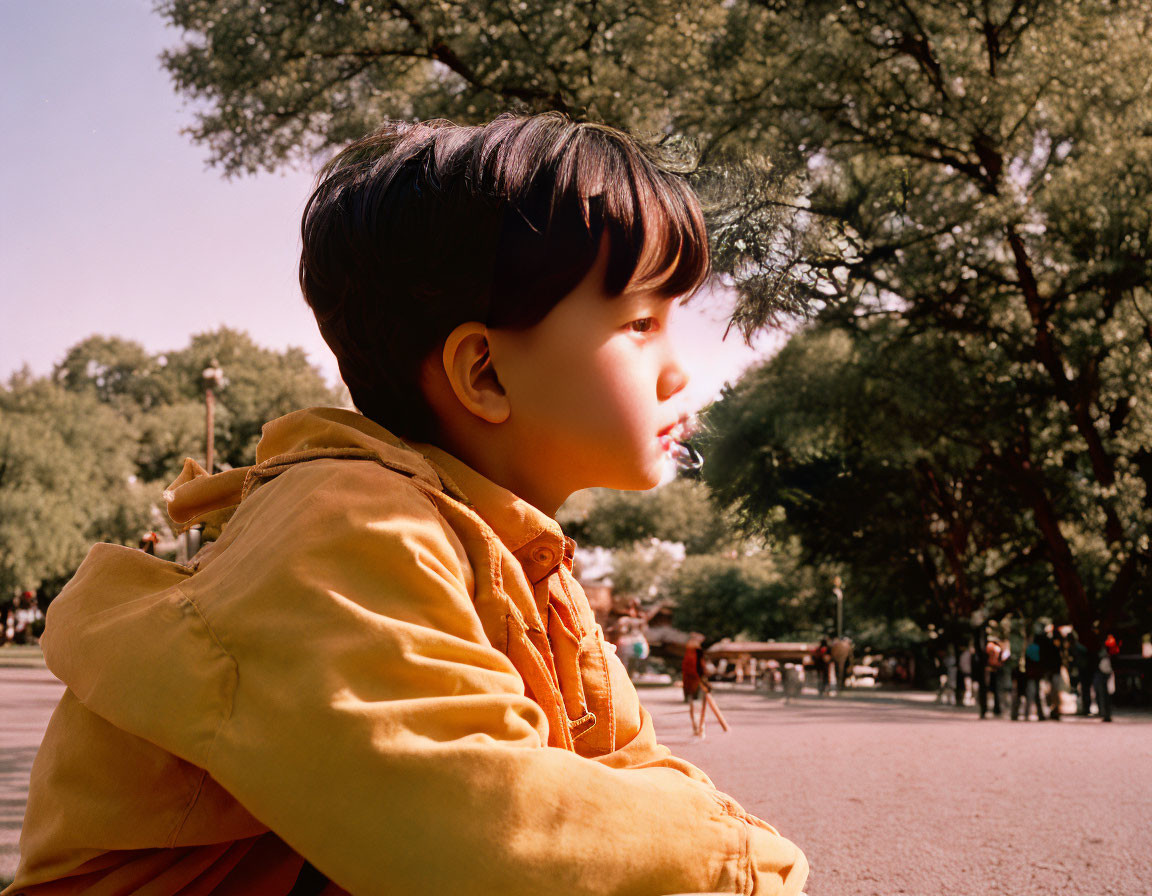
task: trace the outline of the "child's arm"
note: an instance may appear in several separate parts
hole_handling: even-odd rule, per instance
[[[180,707],[196,724],[173,725],[171,705],[164,731],[140,733],[203,768],[260,820],[340,886],[354,893],[539,894],[656,894],[713,890],[762,894],[798,894],[808,869],[796,846],[753,822],[713,788],[671,767],[616,768],[547,746],[547,724],[509,660],[489,643],[473,603],[471,571],[461,545],[427,498],[400,476],[367,462],[314,462],[292,470],[249,497],[229,526],[214,561],[181,587],[195,611],[179,619],[203,645],[193,705]]]
[[[658,743],[650,714],[640,704],[638,695],[622,664],[614,654],[608,653],[607,660],[614,670],[619,667],[618,674],[613,674],[613,693],[617,719],[623,718],[625,722],[617,727],[618,741],[624,740],[618,748],[609,754],[595,757],[595,761],[620,769],[630,769],[662,767],[675,769],[693,779],[714,787],[707,775],[694,765],[672,754],[666,746]],[[717,798],[722,800],[728,808],[729,813],[776,835],[776,830],[764,821],[746,811],[727,795],[717,792]]]

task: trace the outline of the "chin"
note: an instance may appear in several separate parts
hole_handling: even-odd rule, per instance
[[[637,472],[635,476],[629,477],[631,484],[616,486],[619,490],[642,491],[650,490],[661,484],[664,480],[664,469],[662,464],[655,468]]]
[[[655,456],[632,458],[634,465],[630,468],[617,468],[611,474],[598,477],[599,481],[582,487],[594,486],[624,491],[642,491],[651,490],[665,481],[669,466],[669,458],[662,452]]]

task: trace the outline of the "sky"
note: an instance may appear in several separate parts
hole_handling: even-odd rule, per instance
[[[228,180],[207,164],[208,151],[181,132],[193,119],[188,103],[178,96],[159,62],[160,51],[178,44],[182,36],[153,13],[151,0],[0,0],[0,281],[0,381],[27,364],[35,374],[47,373],[72,345],[93,334],[116,335],[138,341],[153,353],[183,347],[191,335],[224,326],[248,331],[259,344],[276,349],[299,345],[332,382],[339,381],[335,360],[321,339],[296,283],[299,220],[312,183],[312,170],[292,170]],[[763,334],[750,349],[735,332],[722,341],[732,297],[722,294],[701,297],[675,312],[672,330],[692,379],[686,392],[688,403],[699,406],[782,343],[780,334]]]

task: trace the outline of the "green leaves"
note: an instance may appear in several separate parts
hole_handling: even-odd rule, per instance
[[[823,599],[830,588],[821,572],[799,565],[795,544],[779,543],[769,552],[760,537],[744,537],[736,530],[733,518],[699,481],[677,479],[650,492],[620,492],[597,488],[576,494],[560,509],[558,520],[583,547],[603,547],[612,550],[612,589],[617,598],[636,599],[649,609],[661,603],[673,607],[673,624],[685,631],[699,630],[712,639],[744,635],[757,639],[807,637],[818,633],[824,620]]]
[[[686,559],[671,582],[669,592],[674,607],[672,617],[673,625],[684,631],[699,631],[710,641],[728,637],[747,637],[753,640],[808,638],[821,635],[824,618],[822,599],[827,590],[820,588],[820,576],[796,566],[787,548],[771,553],[760,551],[740,554],[691,556]]]
[[[680,81],[702,68],[707,22],[719,18],[715,9],[690,11],[665,0],[640,7],[619,2],[569,4],[507,1],[480,5],[443,0],[413,3],[295,0],[265,4],[171,0],[159,4],[156,11],[187,35],[182,45],[164,54],[163,61],[180,92],[199,105],[192,136],[209,147],[213,161],[230,174],[248,173],[303,159],[369,131],[385,118],[444,117],[463,122],[486,120],[510,106],[562,110],[610,121],[629,118],[656,128],[664,123],[660,107]]]
[[[279,352],[258,347],[245,333],[223,329],[194,337],[187,348],[155,356],[136,343],[117,338],[92,336],[71,348],[49,377],[38,378],[25,371],[0,384],[0,600],[9,599],[14,592],[69,578],[94,541],[111,541],[135,546],[142,532],[162,526],[161,491],[178,473],[185,457],[205,457],[205,408],[202,372],[214,358],[223,366],[230,383],[217,395],[216,438],[217,463],[238,466],[250,463],[262,424],[270,419],[301,407],[342,403],[298,348]]]
[[[131,449],[133,442],[125,417],[89,392],[75,393],[49,381],[18,373],[0,393],[0,599],[9,600],[15,591],[36,588],[43,580],[63,575],[78,566],[93,539],[132,540],[147,526],[148,511],[132,479]]]
[[[592,489],[577,493],[560,510],[557,517],[568,533],[583,545],[611,548],[627,548],[639,541],[657,540],[682,543],[689,554],[706,553],[723,549],[734,536],[729,519],[711,503],[707,487],[693,480],[677,479],[648,493]]]
[[[1061,412],[1043,402],[1044,380],[1021,369],[1009,354],[982,342],[923,332],[879,316],[847,330],[827,323],[800,333],[773,361],[750,373],[709,410],[706,478],[721,503],[733,507],[743,530],[780,541],[797,538],[804,562],[842,567],[852,581],[849,591],[865,611],[892,619],[907,615],[922,624],[948,624],[982,607],[994,617],[1009,612],[1062,616],[1050,542],[1038,525],[1016,452],[1024,431],[1032,460],[1031,475],[1039,474],[1097,615],[1107,612],[1109,589],[1117,577],[1117,552],[1107,547],[1105,506],[1127,525],[1144,526],[1147,485],[1133,467],[1122,464],[1123,487],[1102,490]],[[1143,406],[1149,386],[1126,381],[1123,392],[1136,388],[1136,407]]]
[[[984,596],[980,567],[1038,570],[1046,562],[1074,617],[1115,618],[1151,570],[1147,412],[1152,321],[1152,33],[1139,0],[981,3],[711,0],[705,4],[512,0],[477,5],[448,0],[249,3],[238,0],[164,0],[157,10],[185,33],[163,62],[199,115],[192,135],[228,175],[312,160],[390,117],[482,122],[507,109],[557,109],[693,144],[701,160],[693,179],[709,211],[716,271],[742,297],[733,321],[746,333],[797,316],[814,321],[822,351],[839,351],[827,334],[843,330],[852,354],[834,382],[810,370],[832,393],[810,390],[808,408],[778,400],[732,412],[734,485],[749,495],[791,470],[766,499],[741,502],[747,525],[769,527],[786,497],[794,518],[814,496],[820,478],[873,469],[854,480],[862,487],[925,459],[950,488],[997,469],[1004,498],[985,506],[1004,531],[970,543],[959,577],[930,570],[934,547],[915,557],[921,591],[932,581],[965,605]],[[764,413],[780,415],[779,429],[749,427]],[[919,505],[894,496],[885,500],[911,517]],[[1028,574],[1029,589],[1053,588],[1052,580]],[[892,450],[879,452],[868,434],[883,432]],[[966,597],[955,584],[973,575]],[[835,401],[850,382],[852,401]]]

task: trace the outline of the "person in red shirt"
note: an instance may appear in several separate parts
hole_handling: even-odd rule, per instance
[[[1002,645],[998,639],[989,637],[985,649],[985,667],[984,676],[986,684],[980,696],[980,717],[984,718],[987,711],[987,695],[991,693],[993,705],[992,709],[994,716],[1000,717],[1002,713],[1001,698],[1003,680],[1004,658]]]
[[[682,663],[682,685],[685,699],[688,703],[694,736],[705,737],[705,708],[704,697],[707,687],[703,656],[703,635],[699,633],[692,633],[689,638]],[[700,717],[698,723],[695,714],[695,706],[698,700],[700,707]]]
[[[818,692],[821,697],[826,695],[829,683],[829,666],[832,661],[827,637],[821,639],[820,643],[812,652],[812,661],[818,677]]]

